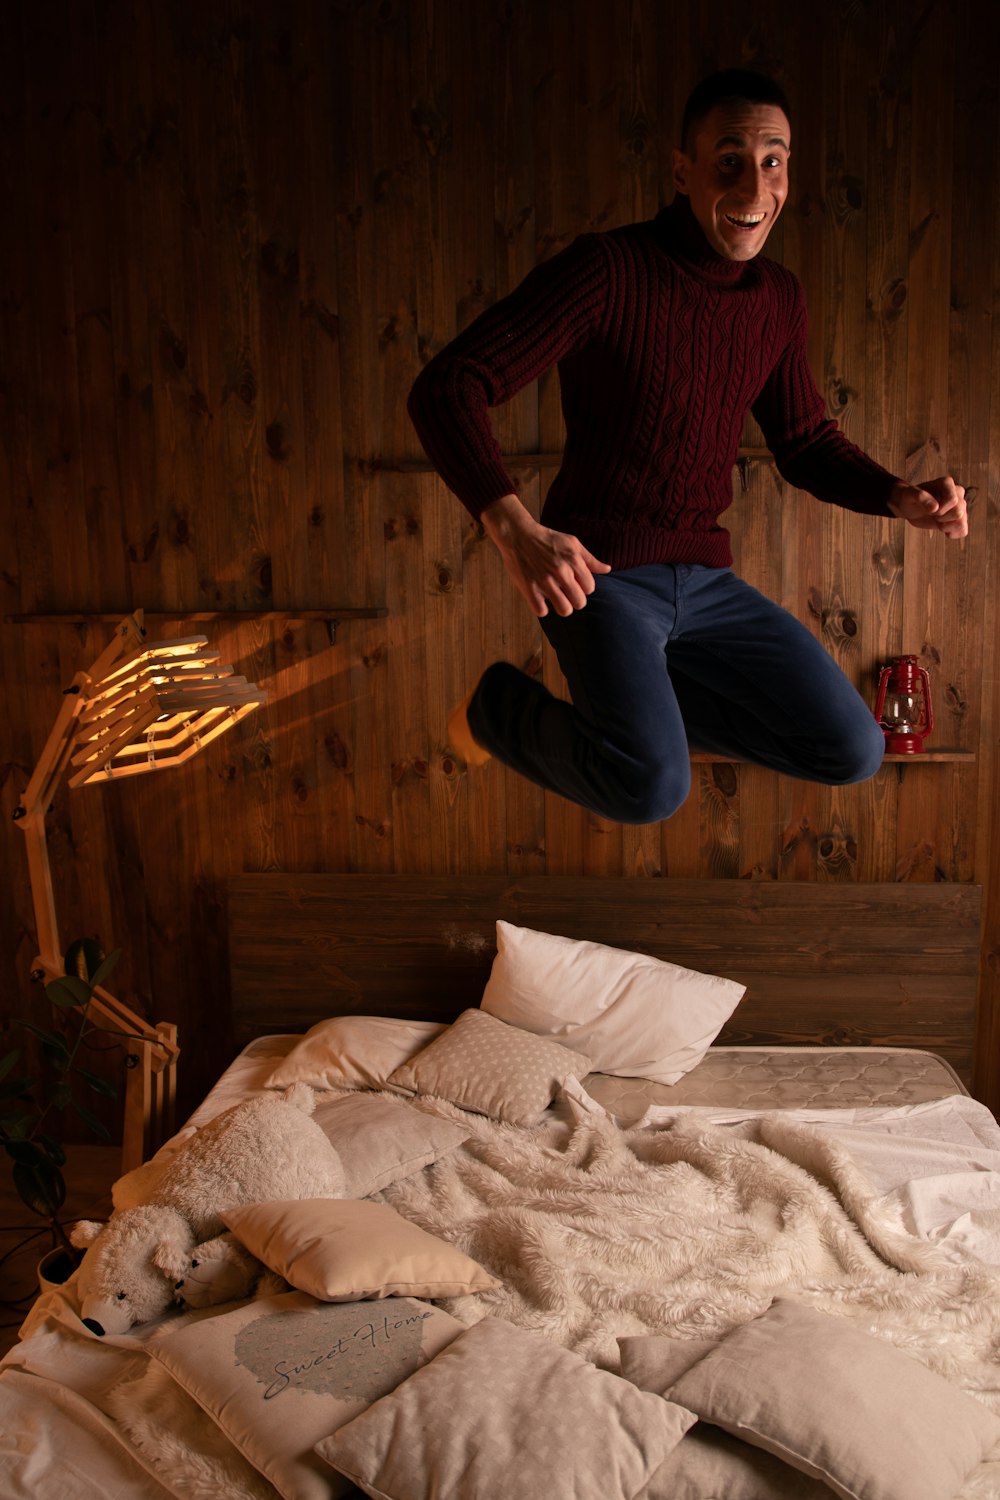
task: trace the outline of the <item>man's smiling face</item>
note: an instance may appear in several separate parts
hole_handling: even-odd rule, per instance
[[[716,105],[697,127],[690,157],[682,149],[673,152],[673,178],[676,189],[689,197],[693,213],[714,251],[734,262],[750,260],[760,252],[784,204],[788,189],[788,162],[791,140],[790,126],[784,111],[777,106],[735,103]]]

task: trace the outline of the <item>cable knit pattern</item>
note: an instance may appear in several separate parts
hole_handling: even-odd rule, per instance
[[[542,517],[548,525],[576,535],[599,558],[620,569],[660,561],[726,566],[732,561],[729,537],[717,518],[732,503],[732,472],[746,415],[752,409],[784,477],[796,487],[857,512],[885,515],[894,477],[848,441],[826,411],[807,364],[805,301],[801,286],[791,271],[763,257],[735,263],[714,254],[691,213],[687,198],[680,197],[655,219],[602,234],[588,234],[532,271],[517,290],[493,306],[428,363],[413,386],[408,409],[426,452],[445,481],[473,515],[515,488],[492,432],[489,412],[557,363],[567,435],[561,467],[551,486]]]

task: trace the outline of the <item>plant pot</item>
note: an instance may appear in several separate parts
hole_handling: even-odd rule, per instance
[[[37,1279],[42,1292],[50,1291],[62,1286],[74,1272],[78,1264],[78,1258],[61,1246],[49,1251],[39,1262],[37,1268]]]

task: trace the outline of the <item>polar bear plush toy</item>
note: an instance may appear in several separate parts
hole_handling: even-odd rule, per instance
[[[220,1214],[230,1207],[273,1200],[343,1197],[346,1179],[340,1156],[311,1116],[316,1101],[312,1089],[297,1083],[284,1093],[258,1095],[225,1111],[179,1145],[122,1177],[112,1188],[114,1211],[107,1224],[80,1221],[70,1234],[74,1244],[87,1249],[75,1278],[83,1322],[95,1335],[118,1334],[163,1314],[175,1301],[187,1300],[179,1283],[187,1279],[199,1252],[218,1260],[221,1250],[217,1238],[226,1229]],[[265,1270],[252,1257],[221,1251],[230,1265],[214,1290],[199,1286],[197,1305],[250,1293]]]

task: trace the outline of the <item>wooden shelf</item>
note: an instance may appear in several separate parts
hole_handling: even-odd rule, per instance
[[[330,643],[335,644],[338,624],[355,619],[381,619],[388,615],[387,607],[350,607],[330,606],[324,609],[303,609],[291,607],[283,610],[176,610],[168,612],[142,609],[144,622],[160,622],[223,623],[323,621],[327,626]],[[118,624],[123,618],[133,612],[129,607],[115,612],[33,612],[5,614],[2,622],[8,624],[61,626],[100,623]]]
[[[903,767],[929,763],[970,763],[976,760],[976,752],[953,749],[937,749],[914,754],[886,753],[882,764],[893,763]],[[735,765],[752,764],[733,757],[721,756],[708,752],[690,752],[691,764],[728,764]]]
[[[143,609],[143,618],[147,621],[167,621],[182,620],[198,622],[231,621],[320,620],[370,619],[387,617],[388,611],[386,607],[365,608],[330,606],[323,609],[303,609],[291,607],[279,610],[226,610],[210,611],[181,609],[165,612]],[[95,622],[116,623],[134,611],[131,606],[115,612],[35,612],[8,614],[3,616],[3,623],[24,624],[86,624]]]
[[[536,451],[518,454],[510,453],[504,454],[504,464],[509,470],[558,468],[563,463],[563,451]],[[434,466],[425,458],[417,458],[380,462],[378,466],[380,472],[427,474],[436,473]],[[773,455],[767,447],[739,447],[736,462],[751,460],[774,464]]]

